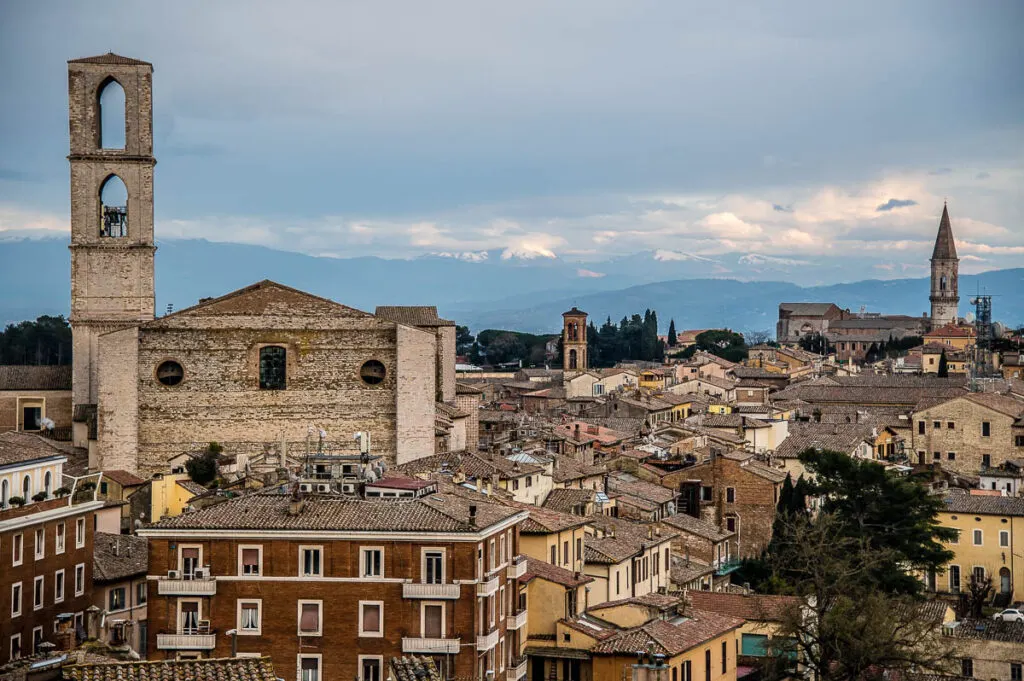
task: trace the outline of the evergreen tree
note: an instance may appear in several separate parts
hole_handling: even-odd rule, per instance
[[[948,362],[945,350],[943,350],[940,356],[939,363],[937,371],[938,377],[948,377],[949,374],[948,369]]]
[[[668,331],[668,347],[671,348],[676,346],[677,342],[677,334],[674,322],[674,319],[670,319],[670,323]]]

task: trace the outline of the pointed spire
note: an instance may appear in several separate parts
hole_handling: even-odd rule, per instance
[[[947,207],[944,201],[944,207],[936,240],[932,256],[932,260],[957,259],[957,255]]]

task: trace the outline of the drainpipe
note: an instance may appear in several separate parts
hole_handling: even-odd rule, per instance
[[[232,648],[231,655],[232,659],[237,657],[237,637],[238,633],[237,629],[232,629],[224,632],[231,637]]]

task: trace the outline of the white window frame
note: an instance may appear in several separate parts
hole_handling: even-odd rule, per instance
[[[427,606],[441,606],[441,638],[446,638],[447,628],[447,609],[445,601],[422,601],[420,609],[420,626],[419,630],[422,637],[426,639],[426,634],[425,625],[426,621],[425,614]]]
[[[85,592],[85,581],[86,583],[85,563],[80,563],[75,566],[75,596],[82,596]],[[79,589],[79,582],[78,575],[81,574],[81,589]]]
[[[424,547],[421,549],[420,574],[420,579],[421,583],[426,583],[427,577],[427,572],[426,568],[427,562],[427,553],[441,553],[441,584],[447,583],[447,568],[446,570],[447,556],[446,549],[442,547]]]
[[[258,578],[264,576],[263,561],[263,545],[249,544],[240,544],[237,548],[237,576],[244,578]],[[258,555],[257,572],[253,574],[244,573],[243,554],[244,549],[256,549]],[[201,567],[203,563],[202,558],[202,551],[200,547],[200,558],[199,563]]]
[[[66,543],[66,523],[63,521],[55,525],[55,555],[59,555],[65,553]]]
[[[972,546],[983,546],[984,536],[984,531],[978,528],[974,528],[972,532]]]
[[[384,638],[384,601],[359,601],[358,606],[358,636],[361,638]],[[379,617],[380,631],[376,632],[363,630],[363,610],[365,606],[379,606]]]
[[[383,579],[386,573],[384,564],[385,558],[384,546],[360,546],[359,553],[359,578],[366,580],[376,580]],[[380,574],[376,575],[366,574],[366,554],[372,552],[380,552]]]
[[[65,569],[61,569],[54,572],[54,603],[60,603],[64,601],[66,589]],[[60,589],[57,588],[59,584]]]
[[[317,681],[323,681],[323,673],[322,654],[301,654],[301,653],[296,656],[296,681],[303,681],[302,676],[302,663],[303,659],[317,659]]]
[[[36,643],[36,632],[40,633],[39,634],[39,640],[40,644],[45,642],[43,627],[41,626],[33,627],[31,639],[32,643],[32,654],[33,656],[38,654]]]
[[[505,668],[505,638],[501,637],[498,642],[497,651],[497,655],[499,662],[499,672],[504,672]]]
[[[22,616],[24,598],[23,583],[20,581],[12,583],[11,588],[11,610],[10,614],[11,618]],[[15,600],[15,593],[16,589],[18,593],[18,598]]]
[[[1008,548],[1010,545],[1010,535],[1009,531],[1005,530],[999,530],[999,546],[1002,548]]]
[[[84,548],[86,541],[86,535],[87,531],[86,526],[86,520],[83,516],[76,519],[76,548]]]
[[[364,660],[378,660],[380,673],[379,681],[386,681],[388,676],[385,672],[383,662],[383,656],[377,655],[358,655],[358,674],[357,681],[365,681],[362,676],[363,670],[363,664]]]
[[[299,600],[297,603],[297,618],[296,627],[297,635],[301,637],[319,636],[323,636],[324,618],[323,600]],[[318,608],[318,630],[315,632],[306,632],[301,630],[302,605],[315,604]]]
[[[262,599],[256,598],[238,598],[236,608],[236,627],[239,635],[248,636],[258,636],[262,634]],[[249,629],[243,628],[242,619],[243,604],[249,603],[255,603],[257,607],[257,629]]]
[[[45,558],[45,537],[46,535],[45,526],[36,528],[34,532],[34,559],[37,561],[41,560]]]
[[[202,544],[178,544],[177,561],[178,571],[183,579],[185,576],[183,554],[184,550],[193,548],[198,549],[197,568],[202,568],[204,565],[204,550]],[[240,553],[239,555],[239,562],[240,560]]]
[[[41,610],[45,605],[45,575],[40,575],[33,578],[32,589],[33,587],[33,611]],[[40,597],[40,603],[36,603],[37,584],[39,585],[38,590]]]
[[[297,572],[300,577],[324,577],[324,549],[323,545],[300,545],[298,548],[298,568]],[[319,571],[316,573],[305,573],[304,551],[319,551]]]
[[[499,538],[499,565],[505,564],[507,560],[507,538],[505,534],[501,534]]]
[[[23,564],[24,560],[24,534],[20,532],[12,536],[12,566],[19,566]]]
[[[961,566],[957,564],[950,564],[947,576],[948,588],[950,593],[954,593],[958,594],[963,592],[963,583]],[[953,568],[956,568],[957,578],[956,588],[954,591],[953,572]]]
[[[21,642],[21,633],[11,635],[10,639],[9,650],[9,655],[10,659],[19,659],[24,656],[24,651]],[[19,651],[17,657],[14,656],[15,642],[17,642],[18,650]]]

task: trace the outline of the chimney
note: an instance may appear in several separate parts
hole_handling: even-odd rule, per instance
[[[297,516],[303,511],[305,502],[302,498],[293,497],[290,501],[288,511],[288,516]]]
[[[469,523],[471,527],[476,527],[477,521],[477,508],[476,504],[469,504]]]
[[[576,423],[574,427],[574,439],[579,440],[580,438],[580,432],[581,428],[579,423]]]
[[[119,548],[120,550],[120,538],[116,536],[115,540],[114,553],[115,557],[119,557],[120,553]]]

